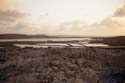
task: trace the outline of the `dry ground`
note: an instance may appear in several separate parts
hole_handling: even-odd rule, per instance
[[[123,73],[125,69],[125,49],[111,49],[91,48],[44,48],[21,48],[10,46],[12,47],[7,46],[9,47],[1,48],[0,49],[0,83],[108,83],[102,78],[105,77],[107,75],[109,75],[115,73]]]

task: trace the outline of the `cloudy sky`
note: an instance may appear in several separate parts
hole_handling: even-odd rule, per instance
[[[37,34],[56,35],[80,35],[87,36],[85,35],[96,36],[116,36],[125,35],[125,0],[0,0],[0,34],[14,33],[23,34]]]

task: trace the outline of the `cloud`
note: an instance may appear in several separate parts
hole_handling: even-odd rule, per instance
[[[13,22],[18,20],[26,16],[27,14],[23,12],[21,12],[18,10],[14,9],[14,0],[0,0],[0,22],[3,21],[9,22]],[[23,1],[21,0],[15,0],[15,4],[16,2],[19,3],[19,1]]]
[[[29,34],[38,34],[55,35],[75,35],[92,36],[114,36],[125,35],[125,30],[124,25],[125,27],[125,21],[117,21],[119,20],[113,17],[109,17],[111,18],[107,18],[98,23],[88,24],[86,22],[80,21],[75,21],[67,23],[64,23],[60,25],[55,26],[57,25],[44,24],[38,25],[40,26],[24,23],[26,22],[19,22],[10,26],[10,25],[5,27],[5,25],[0,31],[0,33],[12,33]]]
[[[6,10],[14,8],[13,7],[13,0],[0,0],[0,10]]]
[[[76,35],[91,36],[114,36],[125,35],[125,26],[124,28],[125,24],[125,19],[123,20],[122,18],[118,18],[113,16],[109,17],[108,17],[99,22],[91,24],[89,24],[85,22],[81,21],[75,21],[67,23],[62,24],[59,26],[56,27],[58,28],[54,28],[52,32],[52,30],[48,31],[49,34],[52,34],[59,35],[57,34],[61,35],[65,34],[70,35]]]
[[[125,16],[125,3],[124,1],[124,5],[116,10],[114,14],[114,16],[119,17]]]
[[[29,14],[23,13],[25,12],[20,12],[16,10],[11,10],[12,6],[12,0],[4,0],[6,1],[2,0],[3,2],[1,3],[7,3],[2,6],[0,4],[0,29],[1,27],[0,33],[12,33],[29,34],[39,34],[56,35],[76,35],[93,36],[114,36],[125,35],[125,5],[120,8],[116,9],[116,10],[112,16],[106,18],[101,21],[96,23],[96,22],[92,24],[89,24],[85,22],[81,21],[75,21],[63,23],[59,25],[44,24],[35,25],[26,23],[26,22],[21,21],[20,20]],[[16,23],[9,23],[11,22],[18,22]],[[8,3],[5,2],[8,1]],[[6,10],[1,10],[4,9]],[[7,9],[6,7],[7,5]]]
[[[8,10],[6,11],[0,11],[0,21],[14,22],[15,21],[19,20],[28,15],[28,14],[21,12],[20,12],[16,10]]]
[[[106,36],[114,36],[125,35],[125,27],[124,29],[125,24],[125,20],[121,20],[120,18],[113,17],[110,17],[106,18],[99,23],[95,23],[92,25],[90,26],[94,29],[92,30],[95,30],[96,33],[94,34],[98,35],[103,36],[101,35]]]
[[[14,4],[19,4],[23,1],[25,0],[0,0],[0,10],[10,10],[15,9],[14,6]]]

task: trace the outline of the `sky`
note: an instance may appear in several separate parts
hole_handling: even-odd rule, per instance
[[[88,36],[121,36],[125,35],[125,0],[0,0],[0,34],[36,34],[55,35],[69,35]]]

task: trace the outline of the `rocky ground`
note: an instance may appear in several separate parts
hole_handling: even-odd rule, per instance
[[[11,46],[7,46],[9,47],[0,48],[0,83],[108,83],[105,79],[106,76],[114,74],[119,73],[123,74],[125,69],[125,49],[111,49],[91,48],[86,48],[88,47],[82,48],[22,48]]]

